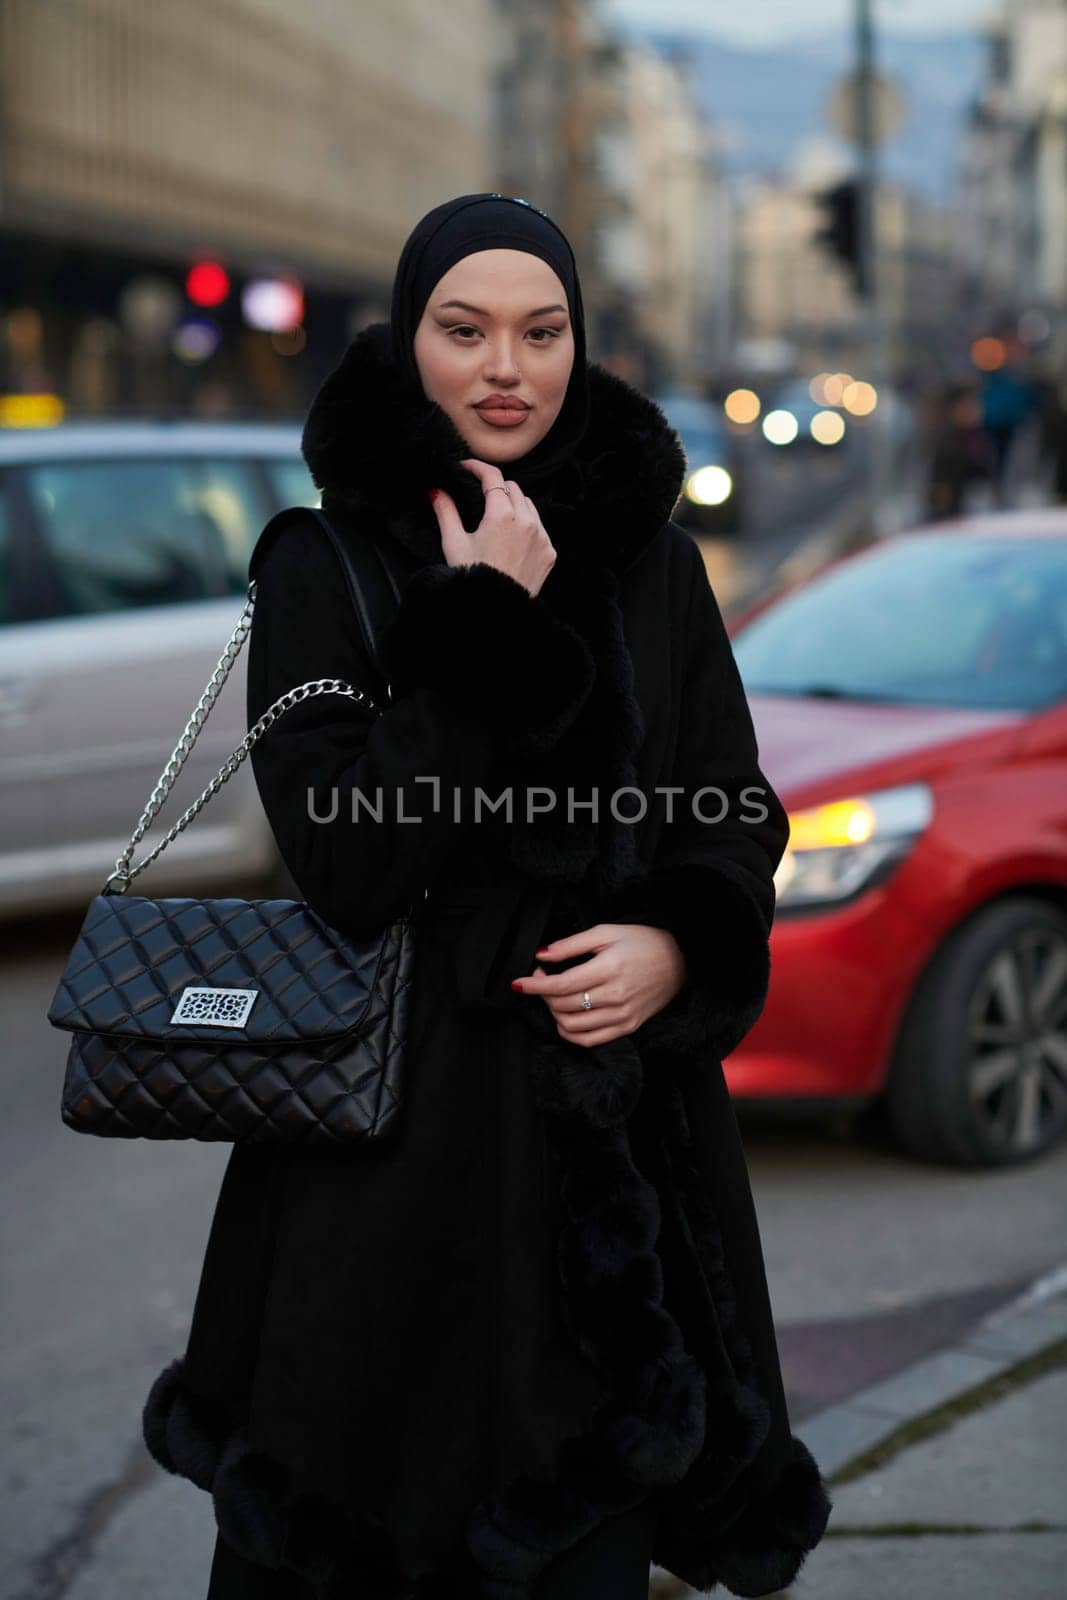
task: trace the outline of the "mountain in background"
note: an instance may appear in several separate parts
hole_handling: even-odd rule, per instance
[[[841,143],[824,109],[834,85],[851,67],[851,40],[846,32],[818,34],[783,45],[757,49],[737,47],[707,34],[622,25],[623,36],[648,43],[686,68],[701,112],[724,134],[723,158],[729,171],[747,175],[790,174],[803,147]],[[949,201],[955,192],[960,133],[964,114],[980,83],[986,51],[982,38],[963,31],[920,37],[886,31],[879,37],[879,65],[896,83],[905,98],[906,118],[899,136],[884,148],[884,175],[937,202]]]

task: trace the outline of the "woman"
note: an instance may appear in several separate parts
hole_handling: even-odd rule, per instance
[[[335,526],[369,534],[402,572],[402,599],[380,642],[393,696],[380,717],[338,696],[304,701],[252,753],[257,784],[285,861],[306,899],[337,929],[366,936],[416,902],[418,955],[402,1135],[388,1147],[339,1154],[235,1146],[221,1190],[186,1352],[157,1378],[145,1406],[145,1440],[158,1461],[212,1492],[219,1531],[209,1599],[472,1596],[630,1600],[645,1594],[650,1557],[695,1587],[764,1595],[789,1583],[825,1528],[830,1504],[815,1462],[789,1425],[746,1162],[720,1062],[756,1021],[766,998],[775,870],[788,838],[788,818],[762,771],[743,688],[698,548],[671,520],[686,462],[657,406],[586,356],[581,292],[570,244],[544,213],[511,197],[475,193],[434,208],[412,231],[397,266],[390,323],[365,328],[317,395],[304,426],[303,451]],[[348,602],[335,555],[313,520],[297,511],[268,525],[251,560],[258,587],[247,678],[250,722],[294,683],[340,676],[385,701]],[[494,409],[520,401],[514,422]]]

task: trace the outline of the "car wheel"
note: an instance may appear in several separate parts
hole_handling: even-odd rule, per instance
[[[1050,1148],[1067,1129],[1067,915],[1040,899],[1020,896],[994,903],[971,918],[946,941],[919,981],[898,1039],[886,1091],[886,1107],[895,1136],[912,1154],[969,1166],[1005,1166],[1033,1158]]]

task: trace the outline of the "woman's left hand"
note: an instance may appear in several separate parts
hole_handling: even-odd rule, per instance
[[[546,945],[536,953],[549,961],[560,961],[594,951],[592,958],[551,976],[538,964],[531,975],[512,981],[517,994],[543,997],[554,1016],[560,1036],[580,1046],[595,1047],[629,1034],[668,1003],[680,990],[686,978],[685,957],[671,932],[644,924],[599,924]],[[587,990],[593,1007],[583,1011],[581,1001]]]

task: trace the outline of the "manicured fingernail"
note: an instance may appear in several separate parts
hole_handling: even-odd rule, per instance
[[[521,980],[516,979],[511,981],[511,987],[521,992],[523,989],[523,985]]]
[[[427,497],[431,502],[435,502],[439,492],[437,488],[426,490]]]

